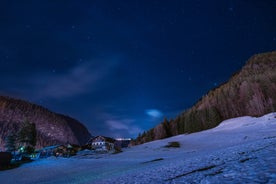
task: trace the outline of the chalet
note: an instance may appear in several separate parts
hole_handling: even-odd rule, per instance
[[[98,151],[102,151],[107,152],[113,150],[114,148],[115,139],[103,136],[97,136],[92,138],[88,141],[88,143],[86,144],[90,145],[92,150]]]

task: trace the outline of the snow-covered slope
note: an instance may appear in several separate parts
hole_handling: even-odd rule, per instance
[[[69,159],[59,158],[54,158],[42,159],[22,166],[14,170],[4,171],[0,173],[0,181],[4,183],[160,183],[263,183],[276,183],[276,113],[272,113],[259,118],[249,117],[244,117],[227,120],[222,123],[216,128],[201,132],[185,135],[181,135],[162,140],[152,142],[126,149],[123,153],[114,155],[94,155],[80,154],[77,156]],[[168,148],[164,147],[170,142],[180,142],[180,148]]]

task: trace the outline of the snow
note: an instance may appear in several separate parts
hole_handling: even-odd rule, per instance
[[[108,154],[98,155],[86,150],[71,158],[58,158],[52,157],[45,159],[41,159],[21,166],[15,169],[0,172],[0,181],[5,184],[14,183],[61,183],[80,183],[78,184],[91,183],[138,183],[203,183],[276,183],[276,113],[271,113],[259,118],[249,117],[243,117],[226,120],[217,127],[213,129],[191,134],[177,136],[144,144],[126,149],[121,154]],[[180,142],[181,148],[168,148],[164,147],[169,143],[175,141]]]

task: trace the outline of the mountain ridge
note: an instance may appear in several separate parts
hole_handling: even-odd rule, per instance
[[[87,129],[83,124],[76,120],[70,117],[61,114],[55,113],[39,105],[34,104],[26,101],[5,96],[0,96],[0,146],[4,147],[4,140],[7,135],[14,132],[18,131],[20,125],[23,121],[27,120],[36,124],[37,132],[37,148],[55,144],[63,144],[67,143],[78,144],[83,144],[92,136]]]

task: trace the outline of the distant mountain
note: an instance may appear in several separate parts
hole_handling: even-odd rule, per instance
[[[41,147],[56,144],[64,144],[69,143],[82,145],[88,141],[91,135],[85,126],[78,121],[72,118],[59,114],[50,111],[42,107],[22,100],[10,98],[11,97],[0,96],[0,147],[4,147],[4,140],[7,135],[18,130],[22,122],[26,120],[36,124],[38,140],[37,141],[37,148]]]
[[[136,141],[137,144],[141,143],[164,138],[179,134],[196,132],[212,128],[216,126],[225,119],[249,115],[250,116],[261,116],[268,113],[276,111],[276,51],[255,55],[249,59],[246,65],[237,73],[233,75],[229,81],[214,89],[204,96],[193,106],[188,110],[182,113],[173,120],[169,121],[165,119],[161,124],[139,136]]]

